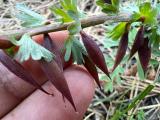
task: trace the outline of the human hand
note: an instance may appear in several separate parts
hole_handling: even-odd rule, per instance
[[[42,85],[44,89],[51,93],[54,93],[54,97],[45,94],[39,90],[35,90],[35,88],[29,84],[20,79],[10,72],[0,63],[0,119],[5,120],[82,120],[83,117],[90,103],[94,93],[94,84],[93,79],[88,73],[88,72],[81,67],[80,66],[70,65],[64,70],[64,74],[69,86],[71,93],[72,96],[76,106],[78,113],[76,113],[70,103],[66,100],[64,104],[61,93],[57,91],[55,87],[48,81],[46,82],[47,79],[45,77],[39,66],[38,62],[30,60],[24,63],[24,67],[29,70],[36,79]],[[50,35],[57,44],[60,47],[62,47],[65,39],[67,38],[68,34],[67,32],[62,31],[60,32],[51,33]],[[42,41],[43,37],[44,36],[37,36],[33,38],[40,42]]]

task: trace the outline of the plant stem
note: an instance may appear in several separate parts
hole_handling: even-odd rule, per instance
[[[7,34],[0,35],[0,49],[5,49],[9,48],[14,45],[9,41],[10,36],[16,36],[17,40],[18,39],[24,34],[27,33],[31,35],[32,36],[33,36],[46,33],[58,31],[64,30],[68,29],[66,28],[74,23],[72,22],[73,23],[69,23],[61,24],[59,23],[42,26],[34,28],[30,28],[19,30],[8,31]],[[83,28],[84,28],[97,25],[102,24],[105,22],[109,21],[118,22],[126,22],[131,20],[131,19],[130,15],[124,14],[120,14],[116,16],[110,16],[103,14],[98,14],[100,15],[96,15],[90,16],[86,18],[81,20],[82,29]]]

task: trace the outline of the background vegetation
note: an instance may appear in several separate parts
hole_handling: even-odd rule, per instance
[[[160,85],[157,81],[153,90],[152,89],[152,85],[146,89],[146,87],[154,82],[155,80],[160,81],[160,75],[159,77],[160,67],[160,51],[156,49],[156,50],[152,52],[152,56],[146,78],[142,80],[143,76],[141,72],[139,63],[135,58],[128,62],[126,56],[123,60],[121,64],[111,75],[112,80],[108,79],[104,74],[100,72],[100,79],[103,86],[104,91],[103,92],[96,88],[96,93],[92,102],[86,113],[84,120],[107,120],[111,119],[115,120],[119,119],[130,120],[156,120],[160,119],[160,96],[159,98],[160,90]],[[16,3],[23,2],[35,11],[43,15],[48,18],[53,17],[53,13],[47,8],[60,3],[56,0],[34,0],[36,1],[28,0],[0,0],[0,34],[2,34],[13,29],[23,29],[21,26],[21,21],[14,16],[16,13],[15,7]],[[113,66],[116,53],[119,41],[112,41],[107,35],[106,31],[112,30],[115,25],[112,20],[107,23],[87,28],[84,29],[86,33],[92,36],[97,43],[99,45],[105,56],[108,67],[110,68]],[[94,0],[80,0],[79,3],[80,10],[85,11],[86,15],[97,15],[101,13],[101,8],[96,5]],[[138,30],[133,28],[130,32],[129,37],[129,47],[131,47],[136,34]],[[127,2],[124,0],[124,6],[129,6],[133,10],[135,1],[129,0]],[[127,53],[130,52],[128,48]],[[143,90],[143,94],[138,94],[142,92]],[[138,100],[135,99],[137,96]],[[144,99],[141,101],[139,100]],[[149,91],[152,90],[152,92]]]

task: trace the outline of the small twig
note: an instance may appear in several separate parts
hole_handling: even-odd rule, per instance
[[[20,37],[21,36],[25,33],[29,33],[32,36],[40,34],[44,34],[45,33],[58,31],[62,30],[66,30],[68,26],[72,25],[73,23],[72,21],[71,23],[61,24],[58,23],[58,24],[47,25],[35,28],[31,28],[27,29],[19,30],[8,31],[8,33],[4,35],[0,35],[1,36],[7,36],[7,37],[12,35],[16,35]],[[82,27],[84,28],[97,25],[102,24],[107,21],[122,22],[131,20],[130,15],[126,15],[122,14],[115,16],[110,16],[103,14],[99,14],[101,15],[96,15],[90,16],[86,18],[81,20]]]
[[[67,26],[69,26],[73,24],[73,22],[70,23],[62,24],[59,23],[53,24],[42,26],[35,28],[31,28],[19,30],[7,31],[7,34],[0,35],[0,44],[0,48],[3,49],[8,48],[13,45],[9,40],[10,36],[15,36],[19,39],[23,34],[27,33],[31,35],[32,36],[33,36],[46,33],[65,30],[69,27]],[[81,20],[82,28],[84,28],[97,25],[102,24],[107,21],[122,22],[131,20],[131,19],[130,15],[122,14],[120,14],[116,16],[108,16],[104,14],[98,14],[100,15],[96,15],[90,16],[86,18]],[[1,47],[2,45],[4,47],[2,48]]]
[[[47,25],[34,28],[31,28],[19,30],[7,31],[7,34],[0,35],[0,46],[3,46],[3,48],[0,47],[2,49],[8,48],[13,45],[10,41],[6,46],[6,43],[4,43],[6,40],[8,42],[10,37],[11,36],[15,36],[19,39],[23,34],[27,33],[31,35],[32,36],[33,36],[46,33],[65,30],[71,25],[75,23],[73,22],[70,23],[62,24],[59,23]],[[93,15],[88,17],[81,20],[82,28],[84,28],[97,25],[102,24],[105,22],[109,21],[118,22],[126,22],[131,20],[131,16],[126,14],[120,13],[122,14],[120,14],[116,16],[109,16],[105,14]],[[160,20],[160,17],[156,18],[159,20]],[[1,40],[2,41],[4,42],[2,44]],[[4,38],[6,39],[3,39]]]

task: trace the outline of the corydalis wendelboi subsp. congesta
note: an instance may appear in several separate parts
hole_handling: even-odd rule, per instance
[[[117,52],[114,64],[112,71],[114,71],[121,62],[125,55],[127,50],[128,44],[128,31],[126,31],[122,36],[121,40],[120,40]]]
[[[145,38],[143,44],[142,45],[138,50],[139,59],[142,66],[144,72],[148,71],[147,70],[148,65],[151,57],[151,46],[149,44],[149,39],[147,38]]]
[[[64,97],[69,101],[75,110],[76,112],[76,108],[72,97],[67,83],[65,78],[63,74],[63,69],[62,60],[60,56],[61,54],[59,49],[56,45],[52,40],[48,34],[46,34],[45,33],[44,38],[43,46],[55,55],[54,60],[53,60],[49,62],[44,59],[39,60],[39,62],[43,71],[44,71],[45,75],[52,83],[56,88],[59,92],[61,92]],[[38,89],[39,89],[45,93],[53,96],[53,94],[51,94],[44,90],[36,81],[32,76],[29,71],[26,70],[20,63],[9,56],[4,52],[1,49],[0,54],[0,62],[13,73],[20,78],[34,86]]]
[[[149,44],[149,39],[148,37],[144,38],[144,34],[145,30],[144,31],[144,26],[142,25],[138,31],[136,35],[136,37],[131,50],[129,60],[137,51],[138,53],[138,57],[139,55],[140,62],[142,66],[143,71],[146,72],[147,70],[148,65],[151,57],[151,46]]]
[[[141,25],[137,33],[134,41],[130,52],[129,59],[131,59],[137,51],[139,56],[140,62],[142,66],[143,71],[146,72],[149,62],[149,61],[151,57],[151,48],[149,44],[149,38],[144,38],[144,35],[145,29],[143,25]],[[112,72],[113,71],[114,71],[119,64],[120,64],[126,53],[128,46],[128,42],[129,30],[130,29],[126,29],[121,38],[119,44],[116,56],[115,62],[113,68]],[[129,26],[127,27],[129,28]]]
[[[68,84],[63,74],[63,69],[62,71],[63,67],[62,62],[60,55],[60,52],[58,48],[54,42],[53,41],[47,33],[46,35],[45,33],[44,38],[43,46],[47,49],[54,53],[55,53],[55,59],[50,62],[48,62],[44,60],[40,60],[41,67],[44,72],[46,76],[52,83],[61,94],[68,99],[69,102],[71,103],[75,110],[76,112],[76,107],[75,105],[69,89]]]
[[[136,35],[136,37],[134,41],[133,45],[131,49],[129,59],[138,51],[143,44],[144,42],[144,26],[141,26]]]
[[[40,86],[32,76],[29,71],[26,70],[22,65],[12,58],[5,53],[4,51],[0,50],[0,61],[7,69],[13,73],[18,77],[34,86],[38,89],[39,89],[45,93],[51,95],[53,95],[49,93],[42,88],[41,85]]]
[[[42,45],[43,47],[47,49],[55,55],[53,60],[49,62],[44,60],[44,59],[39,60],[41,67],[44,72],[47,79],[51,81],[52,83],[56,88],[71,104],[76,111],[76,107],[75,105],[71,94],[66,80],[63,73],[63,66],[61,54],[62,54],[59,49],[51,38],[48,34],[44,34],[44,41]],[[82,63],[84,66],[95,80],[99,87],[101,88],[97,70],[96,67],[100,68],[108,77],[110,77],[109,73],[105,60],[104,56],[98,45],[96,43],[91,36],[87,35],[84,31],[81,31],[80,33],[82,40],[82,41],[87,52],[85,53],[81,46],[79,42],[78,43],[79,50],[83,50],[83,52],[81,51],[83,58]],[[52,95],[43,89],[36,81],[29,72],[29,71],[25,70],[23,66],[12,58],[8,56],[5,52],[1,51],[0,52],[0,59],[1,63],[5,66],[13,73],[17,76],[36,87],[38,89],[39,89],[47,94]],[[138,53],[143,70],[146,71],[151,55],[151,47],[149,47],[149,42],[148,38],[144,38],[144,28],[145,27],[141,26],[137,33],[136,37],[131,50],[130,57],[132,57],[138,50]],[[113,70],[119,65],[123,58],[126,53],[128,45],[128,36],[129,30],[127,29],[123,34],[120,40],[120,42],[117,53]],[[71,55],[71,59],[73,59],[72,57]]]
[[[107,66],[105,62],[105,59],[103,54],[99,47],[93,39],[83,31],[80,32],[82,39],[82,40],[87,51],[89,57],[98,68],[100,69],[110,78],[109,72]]]
[[[63,65],[61,55],[60,49],[58,47],[49,35],[50,34],[44,34],[44,39],[43,46],[54,54],[55,56],[54,60],[55,60],[61,70],[63,71]]]
[[[100,80],[99,82],[98,72],[96,68],[96,66],[93,62],[88,56],[84,55],[83,54],[84,63],[83,64],[84,66],[92,76],[95,80],[100,89],[101,89]]]

